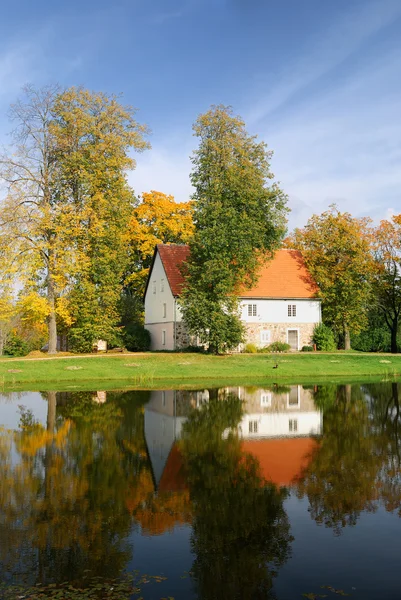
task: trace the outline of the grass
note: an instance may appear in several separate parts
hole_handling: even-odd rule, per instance
[[[0,387],[3,391],[14,390],[39,390],[99,389],[128,388],[133,389],[176,388],[249,384],[260,385],[276,383],[314,383],[337,381],[365,380],[372,378],[389,380],[401,377],[401,355],[342,353],[259,354],[238,354],[222,356],[182,353],[156,353],[83,356],[12,359],[0,359]]]

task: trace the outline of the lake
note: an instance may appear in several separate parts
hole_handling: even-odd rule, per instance
[[[0,599],[77,598],[206,600],[261,599],[293,600],[349,597],[356,600],[400,600],[401,544],[401,382],[342,385],[244,387],[192,390],[57,392],[0,394]]]

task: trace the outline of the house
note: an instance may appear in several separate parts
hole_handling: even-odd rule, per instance
[[[241,319],[246,329],[246,341],[262,348],[276,341],[288,343],[293,350],[299,350],[305,345],[310,345],[314,327],[321,322],[321,302],[317,296],[318,288],[307,269],[300,252],[295,250],[281,249],[276,252],[274,258],[261,267],[258,280],[254,287],[242,291],[240,298]],[[160,244],[156,246],[144,295],[145,313],[145,327],[151,334],[151,350],[174,350],[191,345],[197,345],[197,340],[188,335],[178,302],[184,282],[181,268],[189,256],[189,247],[185,245],[170,245]]]

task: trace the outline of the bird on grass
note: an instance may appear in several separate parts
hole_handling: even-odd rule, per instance
[[[277,369],[279,365],[278,365],[277,361],[276,363],[273,367],[273,369]]]

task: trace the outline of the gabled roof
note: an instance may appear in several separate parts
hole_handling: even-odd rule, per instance
[[[262,266],[257,284],[251,289],[245,290],[240,294],[240,298],[296,298],[303,299],[316,297],[318,288],[311,276],[299,251],[287,249],[280,249],[275,254],[273,259]],[[189,247],[185,245],[169,244],[158,244],[154,253],[158,252],[162,261],[171,290],[174,296],[180,295],[184,282],[184,278],[181,271],[181,266],[189,258]]]
[[[312,298],[316,296],[318,291],[318,286],[308,271],[301,253],[297,250],[285,249],[280,249],[275,254],[272,260],[264,264],[261,269],[259,279],[253,288],[245,290],[241,293],[241,298]]]
[[[189,258],[189,246],[185,245],[171,244],[157,244],[157,250],[159,254],[173,295],[178,296],[180,295],[184,282],[184,278],[181,271],[182,264]]]

